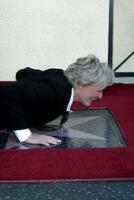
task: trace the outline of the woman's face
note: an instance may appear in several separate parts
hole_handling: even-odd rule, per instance
[[[74,100],[79,102],[86,106],[90,106],[90,104],[94,101],[98,99],[101,99],[103,95],[103,91],[99,89],[96,85],[92,85],[84,86],[76,85],[74,88]]]

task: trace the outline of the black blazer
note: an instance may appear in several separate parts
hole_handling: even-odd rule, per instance
[[[7,128],[12,130],[16,130],[28,128],[37,126],[48,122],[53,120],[60,115],[65,112],[68,103],[70,99],[72,87],[68,80],[64,75],[63,70],[59,69],[50,69],[43,71],[29,68],[25,68],[18,71],[16,75],[17,81],[5,86],[0,86],[0,128]]]

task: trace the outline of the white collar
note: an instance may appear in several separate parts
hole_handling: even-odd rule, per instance
[[[72,112],[71,107],[73,102],[74,96],[74,89],[72,88],[71,92],[71,96],[68,104],[67,107],[66,111]]]

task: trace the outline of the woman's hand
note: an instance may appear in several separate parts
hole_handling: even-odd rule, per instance
[[[44,135],[33,133],[29,136],[29,138],[24,141],[24,143],[33,144],[39,144],[49,146],[51,144],[55,144],[55,145],[62,142],[61,141],[61,140],[58,139],[51,136]]]

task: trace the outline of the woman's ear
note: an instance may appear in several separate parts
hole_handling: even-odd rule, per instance
[[[84,86],[82,85],[80,85],[78,86],[80,90],[83,90]]]
[[[76,89],[81,89],[79,90],[83,89],[84,86],[82,85],[77,84],[73,87]]]

